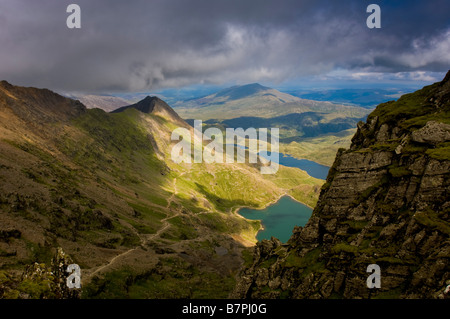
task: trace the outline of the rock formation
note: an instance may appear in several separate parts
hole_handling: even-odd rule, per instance
[[[450,203],[449,199],[450,175],[450,71],[443,81],[426,87],[416,92],[402,96],[399,100],[380,104],[369,116],[366,123],[360,122],[349,150],[340,149],[321,192],[319,200],[309,221],[304,228],[297,227],[287,244],[283,244],[276,239],[262,241],[255,247],[253,263],[242,271],[232,297],[239,298],[448,298],[450,279],[449,263],[450,253]],[[366,268],[371,264],[378,264],[381,270],[381,288],[368,288],[366,282],[369,275]]]

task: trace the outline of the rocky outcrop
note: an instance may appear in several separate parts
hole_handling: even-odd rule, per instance
[[[450,125],[433,121],[429,121],[424,127],[416,131],[412,132],[411,137],[413,142],[422,143],[436,145],[443,142],[450,141]]]
[[[28,266],[20,276],[20,278],[4,271],[0,271],[0,299],[79,299],[81,296],[81,289],[69,288],[67,284],[67,279],[69,275],[67,272],[68,265],[73,264],[71,257],[64,252],[59,246],[49,265],[36,262]]]
[[[449,298],[450,274],[449,270],[450,248],[450,203],[449,199],[450,179],[450,72],[443,81],[401,98],[396,102],[382,103],[368,118],[366,123],[360,123],[349,150],[339,150],[311,218],[304,228],[297,227],[287,244],[282,244],[277,240],[263,241],[255,247],[253,264],[242,271],[232,298]],[[381,270],[381,288],[368,288],[366,282],[369,275],[366,267],[371,264],[378,264]]]

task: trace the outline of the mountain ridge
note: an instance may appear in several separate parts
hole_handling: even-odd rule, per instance
[[[20,118],[45,122],[52,121],[69,120],[82,114],[86,111],[86,107],[79,101],[70,99],[62,96],[47,89],[41,89],[16,86],[12,85],[6,81],[0,81],[1,102],[2,107],[9,108]]]
[[[250,165],[235,163],[214,164],[200,163],[194,165],[171,162],[172,130],[182,125],[162,103],[156,103],[149,114],[132,107],[116,113],[108,113],[100,109],[88,109],[81,103],[44,89],[17,87],[2,81],[0,88],[0,222],[0,298],[57,298],[59,282],[65,282],[65,273],[52,274],[48,269],[55,251],[59,254],[60,248],[82,269],[82,293],[84,298],[214,298],[226,297],[234,284],[234,275],[243,260],[243,252],[256,241],[255,236],[260,227],[260,222],[245,220],[235,212],[238,206],[263,207],[286,193],[313,206],[322,182],[297,169],[281,167],[273,177],[260,174],[260,163]]]
[[[84,94],[86,95],[80,94],[69,94],[65,96],[73,99],[78,100],[85,105],[88,109],[97,108],[104,110],[105,112],[109,112],[126,105],[129,105],[131,102],[123,98],[112,95],[104,95]]]

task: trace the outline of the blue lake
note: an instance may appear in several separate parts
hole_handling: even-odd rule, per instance
[[[294,200],[288,196],[282,196],[276,203],[271,205],[264,209],[260,210],[245,208],[241,208],[238,212],[239,214],[248,219],[255,220],[261,220],[264,227],[264,230],[259,231],[256,238],[259,240],[265,239],[269,239],[273,236],[279,239],[284,243],[291,237],[294,226],[304,226],[309,219],[312,213],[312,209],[301,203]]]
[[[274,158],[277,158],[276,154],[278,154],[279,164],[288,167],[295,167],[300,169],[306,171],[308,175],[320,179],[326,180],[330,167],[316,163],[316,162],[304,159],[298,159],[284,153],[274,153]],[[267,159],[271,161],[271,153],[268,151],[266,155],[261,151],[258,155]],[[247,149],[249,148],[244,146],[235,144],[235,146],[241,148]]]
[[[304,159],[298,159],[286,154],[279,153],[279,164],[289,167],[295,167],[305,171],[311,176],[320,179],[326,180],[328,172],[330,167],[322,165],[312,161]],[[259,155],[264,157],[270,160],[270,157],[266,157],[261,152]]]

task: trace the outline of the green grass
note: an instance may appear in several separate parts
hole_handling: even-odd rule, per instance
[[[402,97],[395,102],[389,102],[380,104],[369,116],[368,121],[375,116],[379,117],[379,126],[383,123],[391,123],[399,126],[404,129],[410,130],[422,127],[430,120],[434,120],[445,123],[450,123],[450,112],[449,108],[450,104],[447,102],[438,111],[430,100],[439,84],[435,83],[413,93],[403,95]]]
[[[405,167],[403,166],[392,165],[388,167],[388,171],[393,177],[398,178],[406,176],[409,176],[413,173]]]
[[[342,242],[343,243],[339,243],[333,246],[332,249],[333,253],[338,254],[342,252],[348,253],[355,254],[358,252],[358,247],[356,246],[349,245],[348,243]]]
[[[433,149],[427,149],[426,154],[435,159],[442,161],[450,161],[450,142],[445,142],[447,143],[442,143],[442,144]]]
[[[268,259],[264,261],[258,265],[261,268],[268,268],[274,264],[277,260],[277,257],[275,256],[273,256]]]
[[[421,224],[431,228],[434,228],[447,235],[450,235],[450,223],[446,221],[439,217],[438,213],[430,210],[426,210],[428,211],[424,211],[416,212],[413,216],[413,218]]]
[[[299,159],[307,159],[323,165],[330,166],[333,164],[337,152],[339,148],[350,148],[351,140],[357,129],[348,129],[350,130],[343,131],[338,134],[333,135],[332,133],[322,136],[301,139],[287,143],[280,142],[280,152],[287,154]]]
[[[342,224],[346,224],[350,226],[351,229],[357,231],[361,231],[366,225],[367,227],[368,221],[362,220],[347,220],[343,222],[342,223]]]
[[[242,252],[242,257],[244,261],[244,265],[243,266],[247,268],[251,266],[252,265],[254,261],[254,257],[252,253],[252,252],[247,249],[244,249]]]

